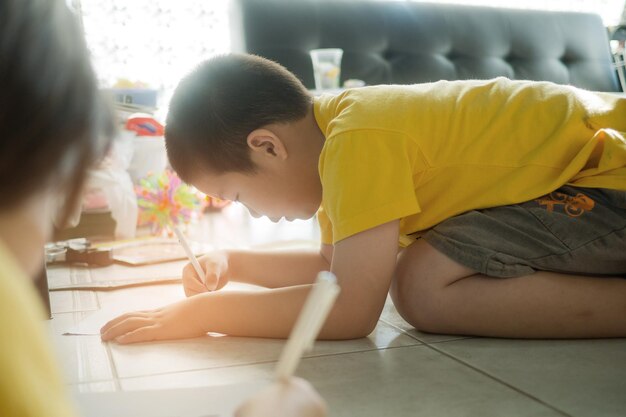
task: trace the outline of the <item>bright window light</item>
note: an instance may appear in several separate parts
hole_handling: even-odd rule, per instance
[[[112,86],[121,78],[144,83],[161,91],[160,103],[167,103],[179,79],[199,62],[216,54],[229,52],[230,46],[228,19],[228,0],[68,0],[76,9],[81,10],[86,37],[101,84],[106,87]],[[625,0],[527,0],[523,1],[501,0],[456,0],[438,1],[433,2],[518,8],[583,11],[599,13],[607,27],[619,24]]]

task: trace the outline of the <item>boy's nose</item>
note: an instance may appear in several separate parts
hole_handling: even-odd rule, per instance
[[[262,215],[255,211],[249,208],[248,209],[250,213],[254,218],[258,218],[262,217]]]

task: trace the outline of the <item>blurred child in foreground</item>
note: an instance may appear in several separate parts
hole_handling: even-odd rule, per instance
[[[0,414],[8,416],[47,417],[71,417],[75,412],[67,394],[48,340],[42,328],[44,317],[42,306],[32,282],[39,274],[43,265],[43,244],[51,238],[53,217],[62,224],[79,201],[86,170],[103,157],[109,148],[114,129],[110,110],[100,96],[82,35],[72,15],[61,0],[3,0],[0,5],[0,178],[0,319]],[[325,416],[325,405],[319,396],[304,380],[294,379],[283,383],[271,385],[251,399],[237,414],[242,417],[265,416],[269,406],[275,416]]]

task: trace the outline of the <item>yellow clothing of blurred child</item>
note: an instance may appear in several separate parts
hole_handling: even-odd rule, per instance
[[[43,246],[51,237],[53,218],[60,219],[60,224],[78,204],[86,171],[104,156],[113,136],[113,125],[110,110],[101,98],[82,34],[75,17],[62,0],[2,0],[0,6],[0,185],[0,415],[15,417],[72,417],[75,413],[43,327],[44,315],[32,281],[40,272],[43,265]],[[270,409],[275,416],[308,416],[321,417],[326,415],[324,402],[306,381],[294,378],[287,381],[272,384],[247,401],[236,413],[242,417],[266,416]],[[57,210],[59,201],[65,202],[61,211]]]
[[[75,413],[43,327],[45,316],[33,282],[43,268],[43,244],[52,237],[52,218],[62,219],[77,205],[85,173],[88,167],[103,155],[108,146],[112,131],[110,114],[97,89],[97,82],[87,55],[87,50],[75,17],[62,0],[3,0],[0,4],[0,176],[0,252],[0,374],[0,414],[4,416],[49,417],[70,417]],[[63,210],[57,210],[59,201],[64,201]]]
[[[323,235],[320,251],[276,253],[232,251],[203,258],[206,277],[197,277],[190,266],[185,268],[183,278],[187,295],[195,296],[153,312],[129,313],[108,323],[102,330],[105,341],[114,338],[121,343],[201,335],[209,331],[245,336],[286,337],[318,270],[330,269],[337,275],[342,291],[320,335],[325,339],[343,339],[367,336],[375,327],[389,292],[400,314],[420,331],[521,338],[626,337],[626,140],[626,99],[545,82],[513,81],[502,78],[483,81],[442,81],[423,85],[366,87],[314,99],[295,76],[276,63],[250,55],[227,55],[204,62],[180,83],[170,105],[165,141],[171,163],[181,177],[209,195],[242,202],[254,216],[264,215],[273,220],[318,217]],[[261,292],[219,292],[230,279],[267,287]]]

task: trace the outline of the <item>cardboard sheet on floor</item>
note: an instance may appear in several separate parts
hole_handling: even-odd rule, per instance
[[[253,381],[243,383],[224,385],[178,389],[139,391],[124,391],[93,393],[73,393],[79,410],[79,415],[86,417],[136,417],[140,416],[165,417],[232,417],[237,407],[250,397],[269,384],[269,381]]]
[[[106,267],[94,268],[79,265],[65,266],[51,266],[47,268],[48,279],[50,291],[71,290],[109,290],[142,285],[149,285],[180,282],[182,277],[182,270],[188,261],[186,259],[177,261],[133,267],[115,264]]]

